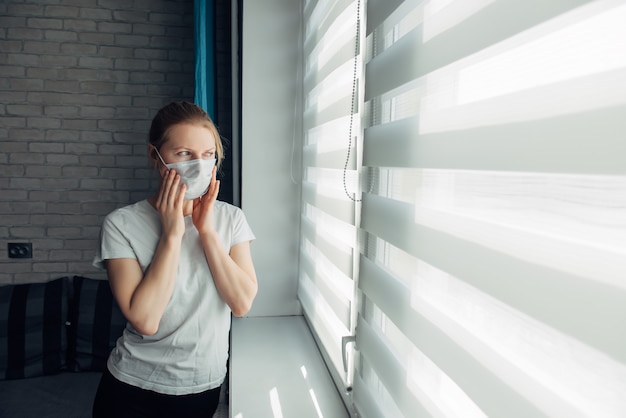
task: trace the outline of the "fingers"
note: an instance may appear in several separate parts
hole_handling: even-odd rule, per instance
[[[217,180],[217,176],[216,175],[217,171],[217,167],[213,167],[211,180],[208,193],[210,200],[212,201],[216,200],[219,191],[220,181],[221,180]]]
[[[173,169],[168,171],[162,180],[160,189],[157,198],[157,207],[170,206],[175,206],[182,203],[187,185],[183,184],[179,187],[180,181],[180,176]]]
[[[168,170],[165,174],[161,181],[161,183],[157,200],[157,206],[160,207],[168,202],[169,195],[169,191],[171,187],[171,184],[176,175],[174,170]]]
[[[216,200],[219,192],[220,184],[220,180],[216,180],[214,186],[214,190],[212,191],[211,198],[214,202]]]
[[[214,166],[211,179],[207,192],[204,195],[197,199],[199,203],[206,204],[212,204],[216,200],[219,189],[220,181],[216,179],[216,169]],[[194,201],[194,208],[195,210],[196,204]]]

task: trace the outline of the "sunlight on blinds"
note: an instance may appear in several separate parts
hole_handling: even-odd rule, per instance
[[[626,178],[617,176],[589,176],[534,173],[515,173],[439,171],[426,170],[420,174],[415,203],[417,222],[537,264],[543,265],[575,275],[606,283],[626,290],[626,244],[624,240],[626,233]]]
[[[356,2],[347,6],[337,17],[328,28],[325,35],[315,46],[309,55],[306,71],[317,71],[321,70],[338,55],[337,50],[337,45],[351,45],[349,52],[348,59],[353,58],[354,48],[354,39],[355,35],[354,24],[356,12]],[[316,22],[316,19],[313,17],[309,26],[310,30],[318,30],[322,22]],[[322,6],[315,9],[322,11]],[[307,35],[315,36],[312,33]]]
[[[345,151],[346,146],[345,142],[337,141],[334,135],[338,132],[348,132],[349,126],[349,116],[344,116],[331,121],[322,125],[313,127],[307,132],[306,141],[307,139],[306,145],[317,144],[317,152],[321,153],[339,150]]]
[[[346,80],[351,80],[353,69],[353,62],[346,62],[337,68],[322,81],[307,95],[305,104],[307,108],[314,108],[316,112],[322,112],[343,99],[349,100],[350,89],[346,89]],[[339,110],[345,114],[346,105]],[[348,101],[347,109],[350,109]]]
[[[424,2],[423,6],[424,10],[423,35],[425,42],[436,36],[457,25],[495,1],[496,0],[479,0],[459,2],[452,0],[432,0]]]
[[[626,415],[626,280],[626,140],[626,4],[621,0],[578,1],[446,0],[394,2],[394,11],[382,0],[370,0],[367,7],[375,26],[368,25],[365,83],[363,166],[369,180],[362,202],[359,275],[360,305],[356,342],[360,353],[355,380],[355,405],[362,417],[375,416],[556,416],[620,417]]]
[[[406,371],[405,385],[409,392],[413,394],[430,416],[485,417],[486,416],[459,387],[455,382],[451,379],[432,361],[411,343],[404,334],[376,305],[366,299],[363,309],[364,318],[384,335]],[[364,377],[369,381],[376,381],[380,378],[374,374],[371,368],[367,368],[369,376]],[[394,403],[386,393],[385,409],[394,408]],[[401,416],[399,412],[396,416]]]
[[[326,286],[330,288],[334,296],[349,301],[352,297],[352,285],[351,276],[346,275],[345,269],[350,273],[352,265],[341,268],[344,262],[333,263],[333,258],[340,258],[347,259],[351,254],[351,248],[342,255],[342,257],[335,257],[331,254],[329,255],[325,254],[320,251],[320,242],[312,242],[306,239],[303,244],[302,250],[311,261],[320,280],[324,281]],[[349,314],[344,321],[347,327],[349,323]],[[338,246],[330,244],[332,252]],[[344,302],[344,305],[349,306],[349,302]]]
[[[622,53],[626,36],[626,4],[608,11],[600,11],[597,15],[588,17],[589,13],[587,9],[572,13],[564,19],[560,19],[541,26],[485,50],[472,58],[478,63],[468,66],[459,72],[458,104],[473,102],[529,89],[626,67],[626,53]]]
[[[355,226],[343,222],[312,205],[306,204],[303,211],[306,215],[306,219],[310,224],[314,231],[307,231],[309,236],[317,236],[319,241],[323,240],[328,248],[325,258],[332,262],[333,267],[340,271],[340,276],[328,275],[328,277],[337,277],[342,278],[333,281],[336,291],[345,297],[351,299],[353,295],[352,281],[353,273],[353,268],[352,261],[354,249],[356,246],[356,230]]]
[[[431,321],[474,356],[510,384],[518,387],[527,397],[536,399],[538,403],[548,395],[545,409],[556,415],[565,410],[582,411],[588,416],[611,416],[611,411],[626,410],[626,401],[621,395],[626,389],[626,369],[624,365],[568,336],[553,329],[446,273],[427,264],[382,240],[370,243],[377,255],[375,261],[404,283],[405,289],[410,292],[410,305],[413,310]],[[422,359],[423,355],[383,313],[376,305],[370,304],[364,314],[370,323],[383,333],[396,354],[410,364],[422,364],[424,368],[407,369],[407,376],[416,378],[430,370],[439,370]],[[563,398],[557,408],[552,407],[556,397]],[[465,393],[458,392],[451,399],[459,397],[465,400]],[[446,390],[459,389],[449,381]],[[577,408],[571,409],[567,404],[574,403]],[[443,373],[439,379],[449,379]],[[443,402],[442,408],[450,407]]]
[[[350,117],[353,109],[353,78],[355,65],[356,19],[357,3],[351,0],[312,0],[304,3],[303,86],[303,173],[298,298],[335,383],[344,397],[351,382],[352,369],[344,366],[342,338],[353,334],[354,324],[355,262],[357,255],[356,204],[346,196],[344,187],[353,192],[358,190],[357,154],[354,133],[360,131],[360,116]]]
[[[626,103],[626,86],[623,80],[626,75],[626,54],[621,53],[626,35],[626,26],[616,23],[626,21],[626,5],[606,12],[602,8],[579,10],[555,21],[550,21],[466,57],[459,57],[453,62],[426,74],[419,74],[420,69],[410,70],[423,64],[418,55],[411,54],[424,41],[418,35],[421,28],[404,23],[411,31],[388,29],[379,40],[369,40],[371,49],[382,55],[380,69],[368,76],[371,83],[388,83],[389,70],[398,66],[382,53],[397,45],[401,50],[399,54],[409,65],[402,66],[408,78],[411,72],[422,75],[381,94],[374,102],[385,108],[379,117],[396,120],[411,116],[419,116],[416,125],[421,134],[449,131],[547,118],[559,115],[567,115]],[[451,56],[457,52],[449,48]],[[401,43],[406,38],[412,42]],[[562,27],[574,20],[572,25]]]
[[[423,263],[419,263],[414,270],[417,274],[412,281],[412,307],[437,325],[497,374],[501,375],[503,381],[518,388],[527,398],[531,399],[551,415],[560,415],[569,410],[571,415],[582,413],[587,416],[610,416],[616,411],[626,411],[626,367],[608,356],[583,344],[574,338],[559,332],[489,296],[445,273]]]
[[[341,322],[337,317],[330,306],[313,281],[306,273],[301,273],[299,284],[299,298],[309,318],[315,328],[316,336],[320,340],[329,356],[333,366],[338,372],[343,370],[341,355],[341,340],[336,337],[346,335],[350,332]]]

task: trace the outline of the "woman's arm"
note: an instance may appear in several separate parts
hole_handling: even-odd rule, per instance
[[[127,258],[106,260],[107,273],[112,292],[122,312],[135,330],[144,335],[151,335],[157,332],[159,323],[173,292],[180,257],[181,243],[185,230],[183,211],[183,198],[186,188],[184,184],[179,188],[180,177],[173,169],[163,179],[158,195],[155,201],[155,207],[160,215],[162,231],[160,239],[150,264],[144,274],[137,260]]]
[[[228,305],[234,315],[239,317],[245,315],[250,309],[257,292],[258,288],[256,275],[252,260],[249,240],[235,245],[230,249],[230,253],[226,252],[219,240],[217,234],[206,233],[201,235],[201,239],[207,261],[212,274],[215,285],[221,297]]]
[[[159,323],[173,292],[180,253],[180,242],[173,239],[161,238],[151,264],[144,275],[137,259],[112,259],[106,260],[107,273],[112,292],[123,314],[137,332],[144,335],[151,335],[157,332]]]
[[[213,212],[219,189],[220,181],[216,179],[216,168],[214,168],[210,185],[206,194],[193,202],[192,219],[199,233],[203,248],[215,285],[222,299],[226,302],[235,316],[244,316],[250,309],[258,289],[256,275],[252,260],[249,241],[236,244],[227,251],[221,243],[214,225]]]

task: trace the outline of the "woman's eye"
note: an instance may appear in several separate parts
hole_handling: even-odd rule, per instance
[[[183,156],[189,156],[190,154],[190,152],[188,151],[182,151],[180,152],[176,155]]]

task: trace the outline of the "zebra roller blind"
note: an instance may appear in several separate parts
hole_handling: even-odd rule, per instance
[[[360,227],[363,234],[358,282],[362,298],[356,332],[359,354],[353,395],[360,416],[538,417],[617,417],[626,415],[626,197],[626,4],[622,1],[551,1],[467,0],[405,1],[369,0],[367,7],[367,54],[365,66],[363,169],[372,180],[363,196]]]
[[[311,0],[304,3],[304,11],[303,132],[304,136],[300,260],[298,296],[338,387],[343,392],[350,384],[352,367],[348,367],[347,355],[343,355],[342,338],[353,334],[356,319],[354,302],[355,290],[354,280],[358,264],[357,227],[359,208],[355,198],[358,194],[357,170],[358,160],[356,142],[360,128],[360,117],[358,113],[358,89],[353,81],[356,69],[363,68],[359,58],[355,62],[357,2],[352,1]]]

